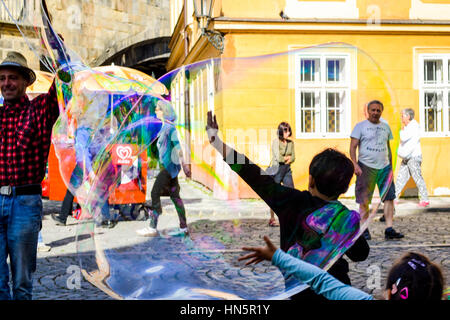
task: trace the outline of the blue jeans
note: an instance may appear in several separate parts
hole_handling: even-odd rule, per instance
[[[277,168],[279,168],[278,169],[274,177],[275,182],[279,184],[283,183],[283,185],[287,187],[294,188],[294,186],[291,168],[289,164],[282,164],[280,163]]]
[[[10,259],[13,299],[18,300],[31,300],[32,296],[32,274],[36,269],[36,263],[38,236],[40,230],[42,226],[42,200],[40,194],[32,195],[23,195],[17,196],[14,194],[10,196],[0,195],[0,300],[11,300],[9,281],[9,270],[7,262],[8,254]]]

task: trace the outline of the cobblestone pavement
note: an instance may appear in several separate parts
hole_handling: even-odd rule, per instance
[[[401,200],[397,206],[394,227],[406,235],[402,240],[384,241],[384,223],[375,220],[369,228],[372,235],[370,255],[366,261],[356,263],[350,262],[350,277],[354,286],[372,294],[377,298],[382,298],[382,289],[387,271],[395,260],[406,251],[416,251],[426,254],[431,260],[440,264],[443,268],[448,286],[450,277],[450,236],[448,231],[450,224],[450,198],[432,198],[432,208],[418,209],[415,200]],[[60,211],[61,202],[44,200],[44,216],[42,233],[45,242],[53,248],[48,252],[38,252],[37,270],[34,276],[34,290],[33,299],[52,300],[105,300],[114,299],[114,293],[109,295],[79,276],[79,258],[76,247],[76,236],[79,231],[76,220],[69,218],[67,227],[56,226],[49,214]],[[221,241],[228,241],[229,245],[228,249],[238,249],[243,245],[263,245],[262,236],[267,235],[278,244],[279,229],[267,226],[269,214],[268,207],[260,200],[240,200],[224,202],[212,198],[212,193],[192,182],[181,181],[181,187],[189,224],[193,237],[198,232],[205,233],[217,230],[231,230],[239,224],[240,234],[226,239],[228,233],[223,233]],[[106,248],[135,254],[145,247],[148,239],[136,235],[135,231],[147,224],[142,221],[120,221],[114,229],[96,229],[96,241]],[[171,227],[170,223],[177,221],[176,212],[169,198],[163,198],[163,214],[160,219],[159,228]],[[354,200],[342,200],[350,208],[355,209]],[[242,253],[231,250],[230,257],[234,259]],[[80,235],[79,244],[89,240]],[[377,271],[382,276],[377,278]]]

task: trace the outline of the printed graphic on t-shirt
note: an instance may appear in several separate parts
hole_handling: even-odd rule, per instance
[[[368,152],[374,152],[383,153],[388,151],[387,148],[387,143],[389,135],[389,132],[387,128],[383,126],[380,126],[376,127],[366,127],[365,130],[366,128],[367,143],[365,147]]]

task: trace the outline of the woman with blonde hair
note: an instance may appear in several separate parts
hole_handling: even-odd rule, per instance
[[[173,235],[176,236],[188,236],[188,231],[185,210],[183,202],[180,196],[180,188],[178,180],[178,175],[182,167],[187,177],[191,177],[189,168],[185,163],[182,151],[174,123],[176,119],[176,114],[171,104],[166,101],[159,100],[156,106],[155,111],[157,118],[162,121],[162,126],[159,132],[156,142],[156,151],[160,170],[157,176],[151,191],[151,209],[149,212],[149,226],[136,231],[141,236],[153,237],[158,236],[157,226],[159,217],[162,213],[162,208],[160,199],[161,195],[168,193],[171,199],[174,204],[179,217],[180,227]]]

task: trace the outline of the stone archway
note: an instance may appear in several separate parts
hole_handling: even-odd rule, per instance
[[[166,73],[166,64],[170,54],[169,46],[170,37],[157,37],[159,38],[148,39],[129,45],[126,47],[117,51],[112,48],[106,50],[105,54],[97,58],[94,63],[96,65],[108,65],[112,64],[134,68],[144,72],[156,78],[158,78]]]

